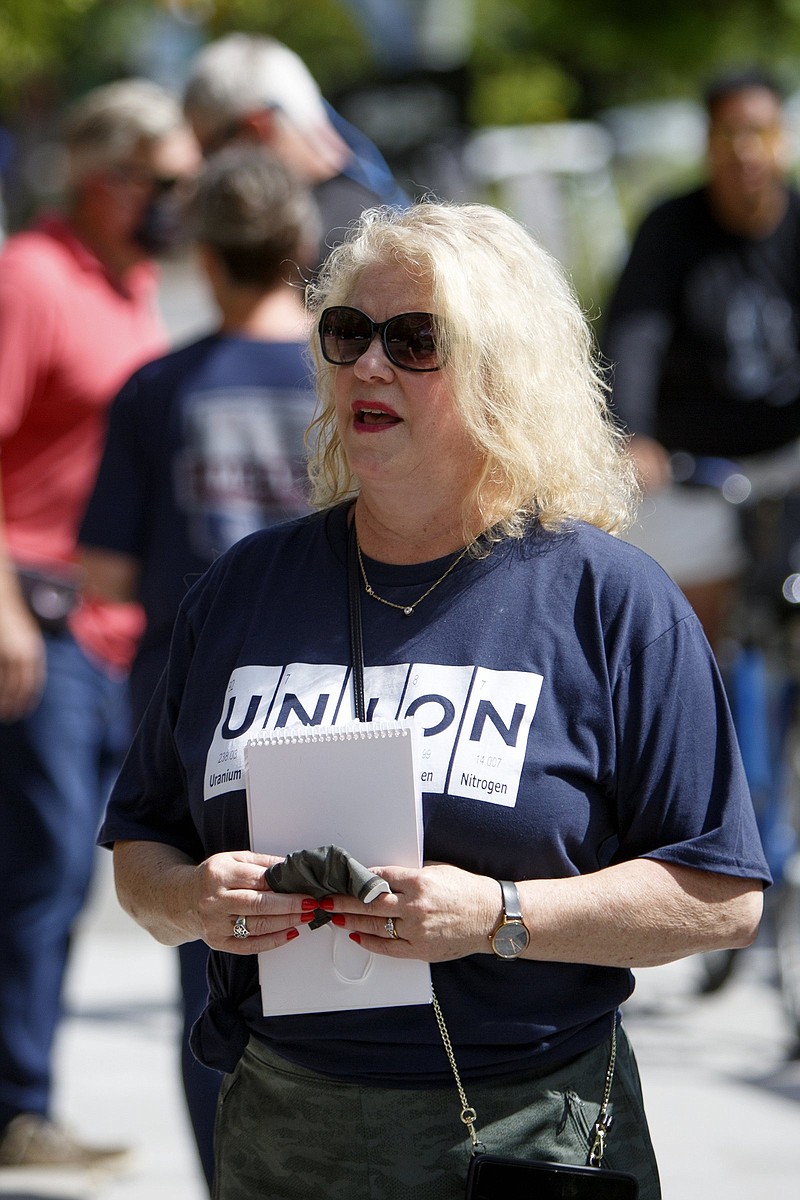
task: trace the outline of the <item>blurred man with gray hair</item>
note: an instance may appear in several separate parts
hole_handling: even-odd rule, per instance
[[[91,1165],[120,1155],[118,1149],[87,1146],[51,1119],[52,1047],[61,1012],[61,994],[72,927],[88,892],[97,829],[107,794],[129,739],[126,674],[142,621],[138,608],[88,599],[80,604],[76,557],[77,527],[97,470],[109,401],[130,371],[165,347],[165,335],[155,309],[156,276],[150,256],[168,247],[178,228],[175,206],[180,185],[194,174],[200,154],[174,97],[148,80],[126,80],[95,89],[70,109],[62,129],[67,168],[65,210],[8,239],[0,256],[0,514],[0,878],[0,1165]]]
[[[322,236],[317,257],[317,266],[366,208],[384,204],[406,207],[409,202],[380,153],[367,137],[343,119],[325,100],[304,62],[292,50],[273,38],[234,32],[204,47],[194,60],[184,96],[184,108],[207,158],[232,141],[247,140],[268,147],[301,181],[311,187],[321,216]]]

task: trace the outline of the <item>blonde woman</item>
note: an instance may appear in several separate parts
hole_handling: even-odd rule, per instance
[[[446,1200],[464,1195],[470,1146],[440,1029],[430,1005],[263,1018],[254,955],[266,951],[280,972],[282,950],[311,918],[314,900],[270,891],[264,871],[280,859],[249,851],[244,790],[232,771],[207,774],[218,744],[230,753],[263,729],[291,720],[324,725],[352,720],[347,563],[361,593],[367,713],[413,720],[427,749],[424,790],[425,864],[419,871],[378,864],[392,891],[369,905],[339,894],[327,900],[337,929],[373,953],[429,961],[458,1069],[491,1152],[586,1164],[614,1040],[617,1044],[606,1165],[635,1176],[642,1200],[661,1195],[634,1060],[617,1012],[634,987],[630,968],[753,940],[766,870],[720,681],[698,623],[682,596],[652,561],[611,535],[624,526],[634,489],[624,447],[607,419],[586,324],[560,269],[511,218],[488,207],[429,203],[402,213],[372,211],[332,256],[312,295],[320,404],[311,469],[318,514],[248,538],[223,556],[189,594],[178,619],[170,664],[116,789],[101,837],[113,845],[121,902],[157,939],[170,945],[201,936],[211,946],[211,1002],[194,1036],[200,1058],[227,1071],[217,1120],[217,1200],[292,1200],[309,1196]]]

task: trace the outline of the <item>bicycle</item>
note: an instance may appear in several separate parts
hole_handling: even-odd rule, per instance
[[[775,885],[767,893],[765,913],[774,931],[779,985],[784,1008],[800,1050],[800,453],[792,449],[757,467],[713,457],[673,456],[673,475],[681,486],[713,488],[737,509],[749,560],[740,585],[730,625],[729,654],[721,666],[764,849]],[[700,992],[709,994],[723,987],[735,969],[740,951],[724,950],[698,956],[701,971]]]

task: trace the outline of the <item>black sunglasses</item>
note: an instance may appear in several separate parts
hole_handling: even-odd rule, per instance
[[[148,170],[136,164],[129,164],[123,163],[109,168],[109,174],[123,183],[130,183],[138,186],[151,188],[156,195],[165,195],[186,184],[190,181],[187,176],[164,176]]]
[[[242,114],[223,125],[220,129],[201,140],[201,150],[204,158],[208,159],[244,133],[248,126],[246,114]],[[264,103],[252,111],[271,112],[281,111],[281,106],[274,103]]]
[[[355,307],[337,306],[323,310],[318,326],[322,354],[326,361],[335,365],[348,365],[354,363],[366,352],[376,335],[380,335],[385,354],[391,363],[405,370],[423,372],[434,371],[440,369],[434,327],[434,317],[431,313],[415,312],[398,314],[382,322],[376,322]]]

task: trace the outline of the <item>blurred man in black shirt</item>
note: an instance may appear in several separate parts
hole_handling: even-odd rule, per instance
[[[708,134],[706,185],[658,206],[643,222],[608,310],[603,349],[613,368],[613,400],[615,409],[633,435],[631,444],[647,493],[633,537],[677,579],[700,617],[712,644],[718,644],[731,594],[744,560],[735,510],[714,492],[671,487],[671,456],[677,452],[739,459],[773,454],[800,438],[800,197],[785,181],[787,146],[782,116],[782,96],[776,81],[758,70],[721,78],[707,90]]]

